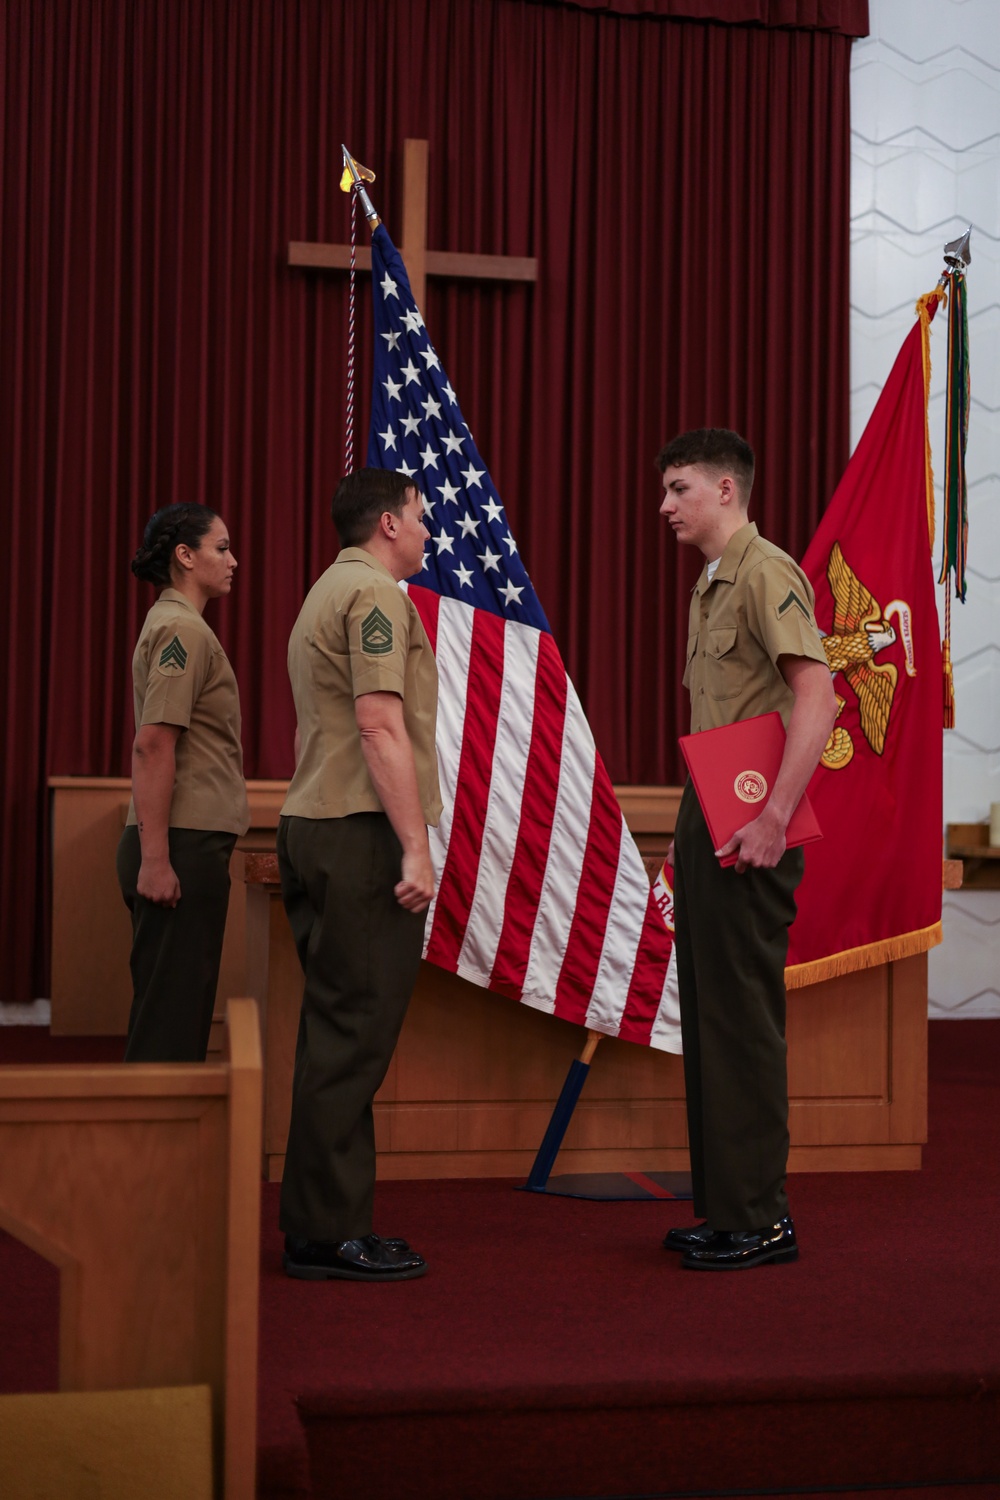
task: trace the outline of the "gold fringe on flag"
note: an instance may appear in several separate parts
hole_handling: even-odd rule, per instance
[[[943,941],[942,925],[939,921],[929,927],[859,947],[845,950],[811,962],[789,966],[785,971],[786,990],[802,988],[851,973],[925,952]]]
[[[929,428],[929,407],[931,375],[930,331],[931,307],[939,302],[946,306],[948,298],[942,282],[933,291],[920,297],[916,304],[916,311],[920,319],[922,363],[924,386],[925,486],[930,550],[933,551],[935,532],[935,506],[932,458]]]

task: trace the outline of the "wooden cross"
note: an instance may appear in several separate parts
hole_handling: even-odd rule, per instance
[[[428,141],[407,139],[404,144],[403,214],[401,254],[405,262],[415,302],[420,309],[425,306],[426,276],[523,282],[537,282],[537,258],[435,251],[426,247],[428,189]],[[348,270],[350,266],[350,245],[292,241],[288,248],[288,265],[326,270]],[[358,246],[356,252],[356,268],[371,271],[371,248]]]

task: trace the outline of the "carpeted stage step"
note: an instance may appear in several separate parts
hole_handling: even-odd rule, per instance
[[[805,1241],[799,1264],[725,1277],[686,1272],[656,1242],[680,1213],[549,1200],[540,1205],[495,1183],[392,1185],[380,1194],[386,1229],[408,1233],[427,1253],[433,1271],[423,1282],[376,1288],[329,1284],[284,1293],[286,1328],[311,1355],[300,1375],[297,1405],[308,1449],[312,1496],[391,1495],[398,1500],[535,1500],[542,1497],[652,1495],[798,1487],[986,1480],[1000,1476],[997,1215],[978,1227],[985,1253],[962,1274],[940,1214],[953,1225],[963,1219],[960,1207],[920,1193],[919,1178],[800,1178],[794,1192]]]
[[[797,1175],[789,1183],[803,1251],[797,1264],[726,1276],[687,1272],[659,1244],[668,1226],[689,1220],[684,1202],[600,1203],[523,1194],[496,1180],[380,1184],[376,1227],[408,1236],[427,1256],[432,1270],[425,1279],[383,1287],[290,1281],[281,1274],[276,1186],[265,1186],[262,1230],[259,1449],[261,1500],[585,1500],[746,1494],[877,1500],[1000,1500],[1000,1021],[931,1023],[930,1141],[921,1173]],[[0,1233],[0,1283],[4,1287],[0,1390],[54,1388],[58,1315],[55,1270]],[[3,1037],[5,1061],[115,1056],[121,1043],[54,1041],[37,1034]]]
[[[855,1396],[759,1390],[727,1403],[697,1388],[685,1403],[675,1388],[543,1390],[496,1391],[476,1406],[460,1393],[439,1393],[423,1402],[391,1393],[385,1400],[354,1403],[326,1392],[301,1398],[299,1408],[306,1430],[314,1496],[387,1495],[404,1500],[539,1500],[543,1497],[665,1496],[743,1493],[775,1493],[775,1485],[806,1485],[820,1474],[829,1483],[849,1486],[901,1476],[953,1479],[960,1470],[984,1478],[997,1474],[997,1401],[978,1401],[975,1387],[956,1386],[951,1396],[928,1383],[925,1393],[890,1396],[880,1390]]]
[[[687,1204],[601,1203],[533,1197],[489,1181],[390,1183],[378,1187],[377,1228],[406,1235],[426,1254],[432,1270],[424,1280],[385,1287],[290,1282],[281,1275],[274,1188],[267,1191],[264,1234],[262,1358],[281,1364],[262,1374],[262,1404],[277,1412],[280,1385],[297,1405],[308,1456],[309,1493],[317,1499],[359,1495],[406,1500],[518,1500],[850,1490],[889,1485],[918,1487],[925,1500],[944,1500],[946,1484],[973,1500],[1000,1496],[1000,1083],[1000,1022],[932,1023],[931,1139],[922,1173],[797,1175],[790,1186],[803,1251],[797,1264],[726,1276],[687,1272],[658,1245],[667,1226],[689,1220]],[[262,1432],[262,1493],[278,1495],[293,1452],[290,1422],[270,1455]]]

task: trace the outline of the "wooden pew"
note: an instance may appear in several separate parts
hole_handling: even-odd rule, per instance
[[[252,1500],[255,1485],[261,1109],[261,1046],[256,1006],[251,999],[229,1001],[227,1046],[220,1062],[205,1064],[0,1066],[0,1225],[60,1269],[60,1387],[67,1392],[206,1385],[212,1388],[217,1492],[228,1500]]]

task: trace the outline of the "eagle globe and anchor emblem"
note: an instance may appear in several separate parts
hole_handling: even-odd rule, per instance
[[[834,677],[840,671],[858,699],[861,731],[869,747],[879,756],[883,755],[891,708],[898,683],[898,671],[892,663],[878,663],[874,657],[902,637],[907,676],[915,677],[911,606],[903,600],[895,599],[883,610],[847,563],[838,541],[834,543],[828,560],[827,575],[834,601],[833,628],[822,637],[828,665]],[[821,758],[821,765],[830,770],[844,770],[854,756],[855,744],[848,728],[836,722]],[[837,719],[843,713],[847,700],[837,692]],[[898,616],[899,633],[891,622]]]
[[[741,801],[752,804],[761,801],[768,793],[768,784],[765,778],[760,772],[751,769],[739,773],[734,782],[734,791]]]

